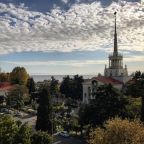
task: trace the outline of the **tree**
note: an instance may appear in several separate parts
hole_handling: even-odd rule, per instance
[[[70,93],[70,88],[69,88],[71,84],[72,79],[68,76],[64,77],[62,82],[60,86],[60,92],[66,96],[67,97],[69,97]]]
[[[35,132],[31,138],[31,144],[50,144],[52,140],[49,134],[45,132],[40,131],[36,131],[38,132]]]
[[[15,137],[15,139],[14,143],[17,144],[21,144],[19,143],[24,144],[31,144],[31,140],[32,130],[26,123],[21,125],[20,124],[19,129]]]
[[[8,116],[0,115],[0,144],[14,144],[15,138],[16,135],[18,131],[18,127],[15,122],[12,118]]]
[[[56,80],[52,75],[51,80],[52,78],[50,85],[50,94],[53,96],[59,95],[58,94],[59,89],[58,84],[58,80]]]
[[[26,144],[31,144],[30,137],[31,139],[31,129],[27,124],[23,124],[15,121],[9,116],[1,115],[0,118],[0,144],[17,144],[21,143]]]
[[[137,71],[134,75],[134,76],[130,84],[127,85],[127,93],[132,96],[135,97],[141,97],[141,104],[142,102],[141,111],[141,121],[143,121],[144,123],[144,73],[142,73],[139,71]]]
[[[82,76],[76,75],[74,77],[74,82],[75,88],[74,93],[75,91],[74,96],[74,98],[82,100],[83,94],[83,89],[82,85],[83,81],[84,81]]]
[[[25,68],[23,67],[15,67],[12,71],[10,75],[11,81],[14,85],[15,84],[26,85],[27,83],[27,79],[28,81],[29,76]]]
[[[126,105],[127,116],[129,119],[133,119],[138,118],[138,120],[141,116],[141,97],[136,98],[130,97],[128,97],[128,105]]]
[[[38,131],[38,132],[33,133],[31,127],[30,127],[25,123],[26,124],[21,124],[23,123],[19,121],[15,121],[12,117],[4,115],[0,115],[0,144],[49,144],[51,143],[51,139],[50,135],[49,135],[45,132]]]
[[[10,79],[10,73],[0,73],[0,82],[8,82]]]
[[[52,132],[52,101],[49,90],[47,90],[49,89],[44,87],[41,91],[40,94],[40,100],[38,109],[37,118],[36,126],[36,130],[46,131],[51,134]]]
[[[35,82],[31,76],[29,79],[28,77],[27,83],[27,87],[29,91],[29,93],[30,95],[33,91],[34,93],[36,89],[35,84]]]
[[[34,96],[36,89],[35,83],[32,77],[31,77],[29,78],[28,78],[27,82],[27,86],[30,96],[30,101],[29,101],[31,104],[32,100],[34,100]]]
[[[82,87],[83,77],[78,75],[75,75],[73,79],[68,76],[66,78],[65,76],[61,84],[60,89],[60,90],[63,95],[64,93],[66,97],[70,97],[70,98],[78,100],[82,99],[82,92],[83,94],[82,89]]]
[[[99,86],[96,93],[95,94],[95,99],[92,100],[89,105],[86,105],[81,108],[79,113],[80,117],[80,121],[81,125],[85,125],[90,124],[93,126],[98,125],[102,125],[104,121],[105,121],[110,118],[117,116],[125,117],[126,115],[126,105],[128,102],[126,97],[121,94],[118,90],[114,88],[110,85],[102,85],[100,86]]]
[[[26,87],[21,85],[16,85],[14,89],[13,89],[9,92],[7,97],[6,102],[9,107],[13,107],[19,110],[21,108],[23,107],[21,106],[24,106],[25,99],[28,97],[28,91]]]
[[[114,118],[116,119],[109,120],[104,124],[104,128],[99,127],[97,128],[96,128],[90,132],[89,144],[140,144],[144,143],[144,125],[142,124],[138,121],[134,120],[135,121],[130,121],[126,119],[124,120],[119,119],[121,118]]]

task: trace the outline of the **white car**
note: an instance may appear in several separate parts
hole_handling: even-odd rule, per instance
[[[59,135],[65,137],[69,137],[69,135],[67,131],[63,131],[59,133]]]

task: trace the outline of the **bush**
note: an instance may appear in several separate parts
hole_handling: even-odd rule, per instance
[[[127,105],[126,106],[127,117],[131,119],[140,118],[141,112],[141,105],[142,107],[141,101],[141,97],[137,98],[128,97],[130,98],[128,98],[129,104]]]
[[[91,131],[90,134],[89,144],[143,144],[144,142],[144,126],[143,124],[136,120],[132,121],[126,120],[128,119],[122,120],[119,118],[114,118],[116,119],[109,120],[104,124],[104,128],[101,128],[99,127]]]
[[[33,134],[31,127],[30,128],[27,124],[23,124],[19,121],[14,121],[12,117],[3,115],[0,115],[0,144],[50,144],[51,142],[51,136],[49,135],[45,132],[38,131]]]
[[[49,134],[46,132],[38,131],[34,133],[31,139],[31,144],[50,144],[51,142],[51,138]]]
[[[15,137],[17,134],[19,129],[17,124],[16,123],[12,118],[8,116],[0,115],[0,144],[14,144],[15,138]]]
[[[30,127],[26,124],[23,124],[19,121],[14,121],[14,119],[13,118],[9,116],[1,115],[0,118],[0,144],[21,144],[19,143],[26,144],[31,144],[30,138],[31,136],[31,132],[32,132]]]

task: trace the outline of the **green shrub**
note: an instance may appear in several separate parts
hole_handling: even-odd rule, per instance
[[[31,139],[31,144],[50,144],[51,142],[51,138],[49,134],[46,132],[38,131],[34,133]]]

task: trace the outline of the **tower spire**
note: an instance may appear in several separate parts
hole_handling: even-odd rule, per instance
[[[116,23],[117,25],[116,20],[116,16],[117,12],[114,13],[115,17],[115,27],[114,40],[114,50],[113,55],[117,55],[116,56],[118,55],[118,51],[117,40],[117,27]]]

